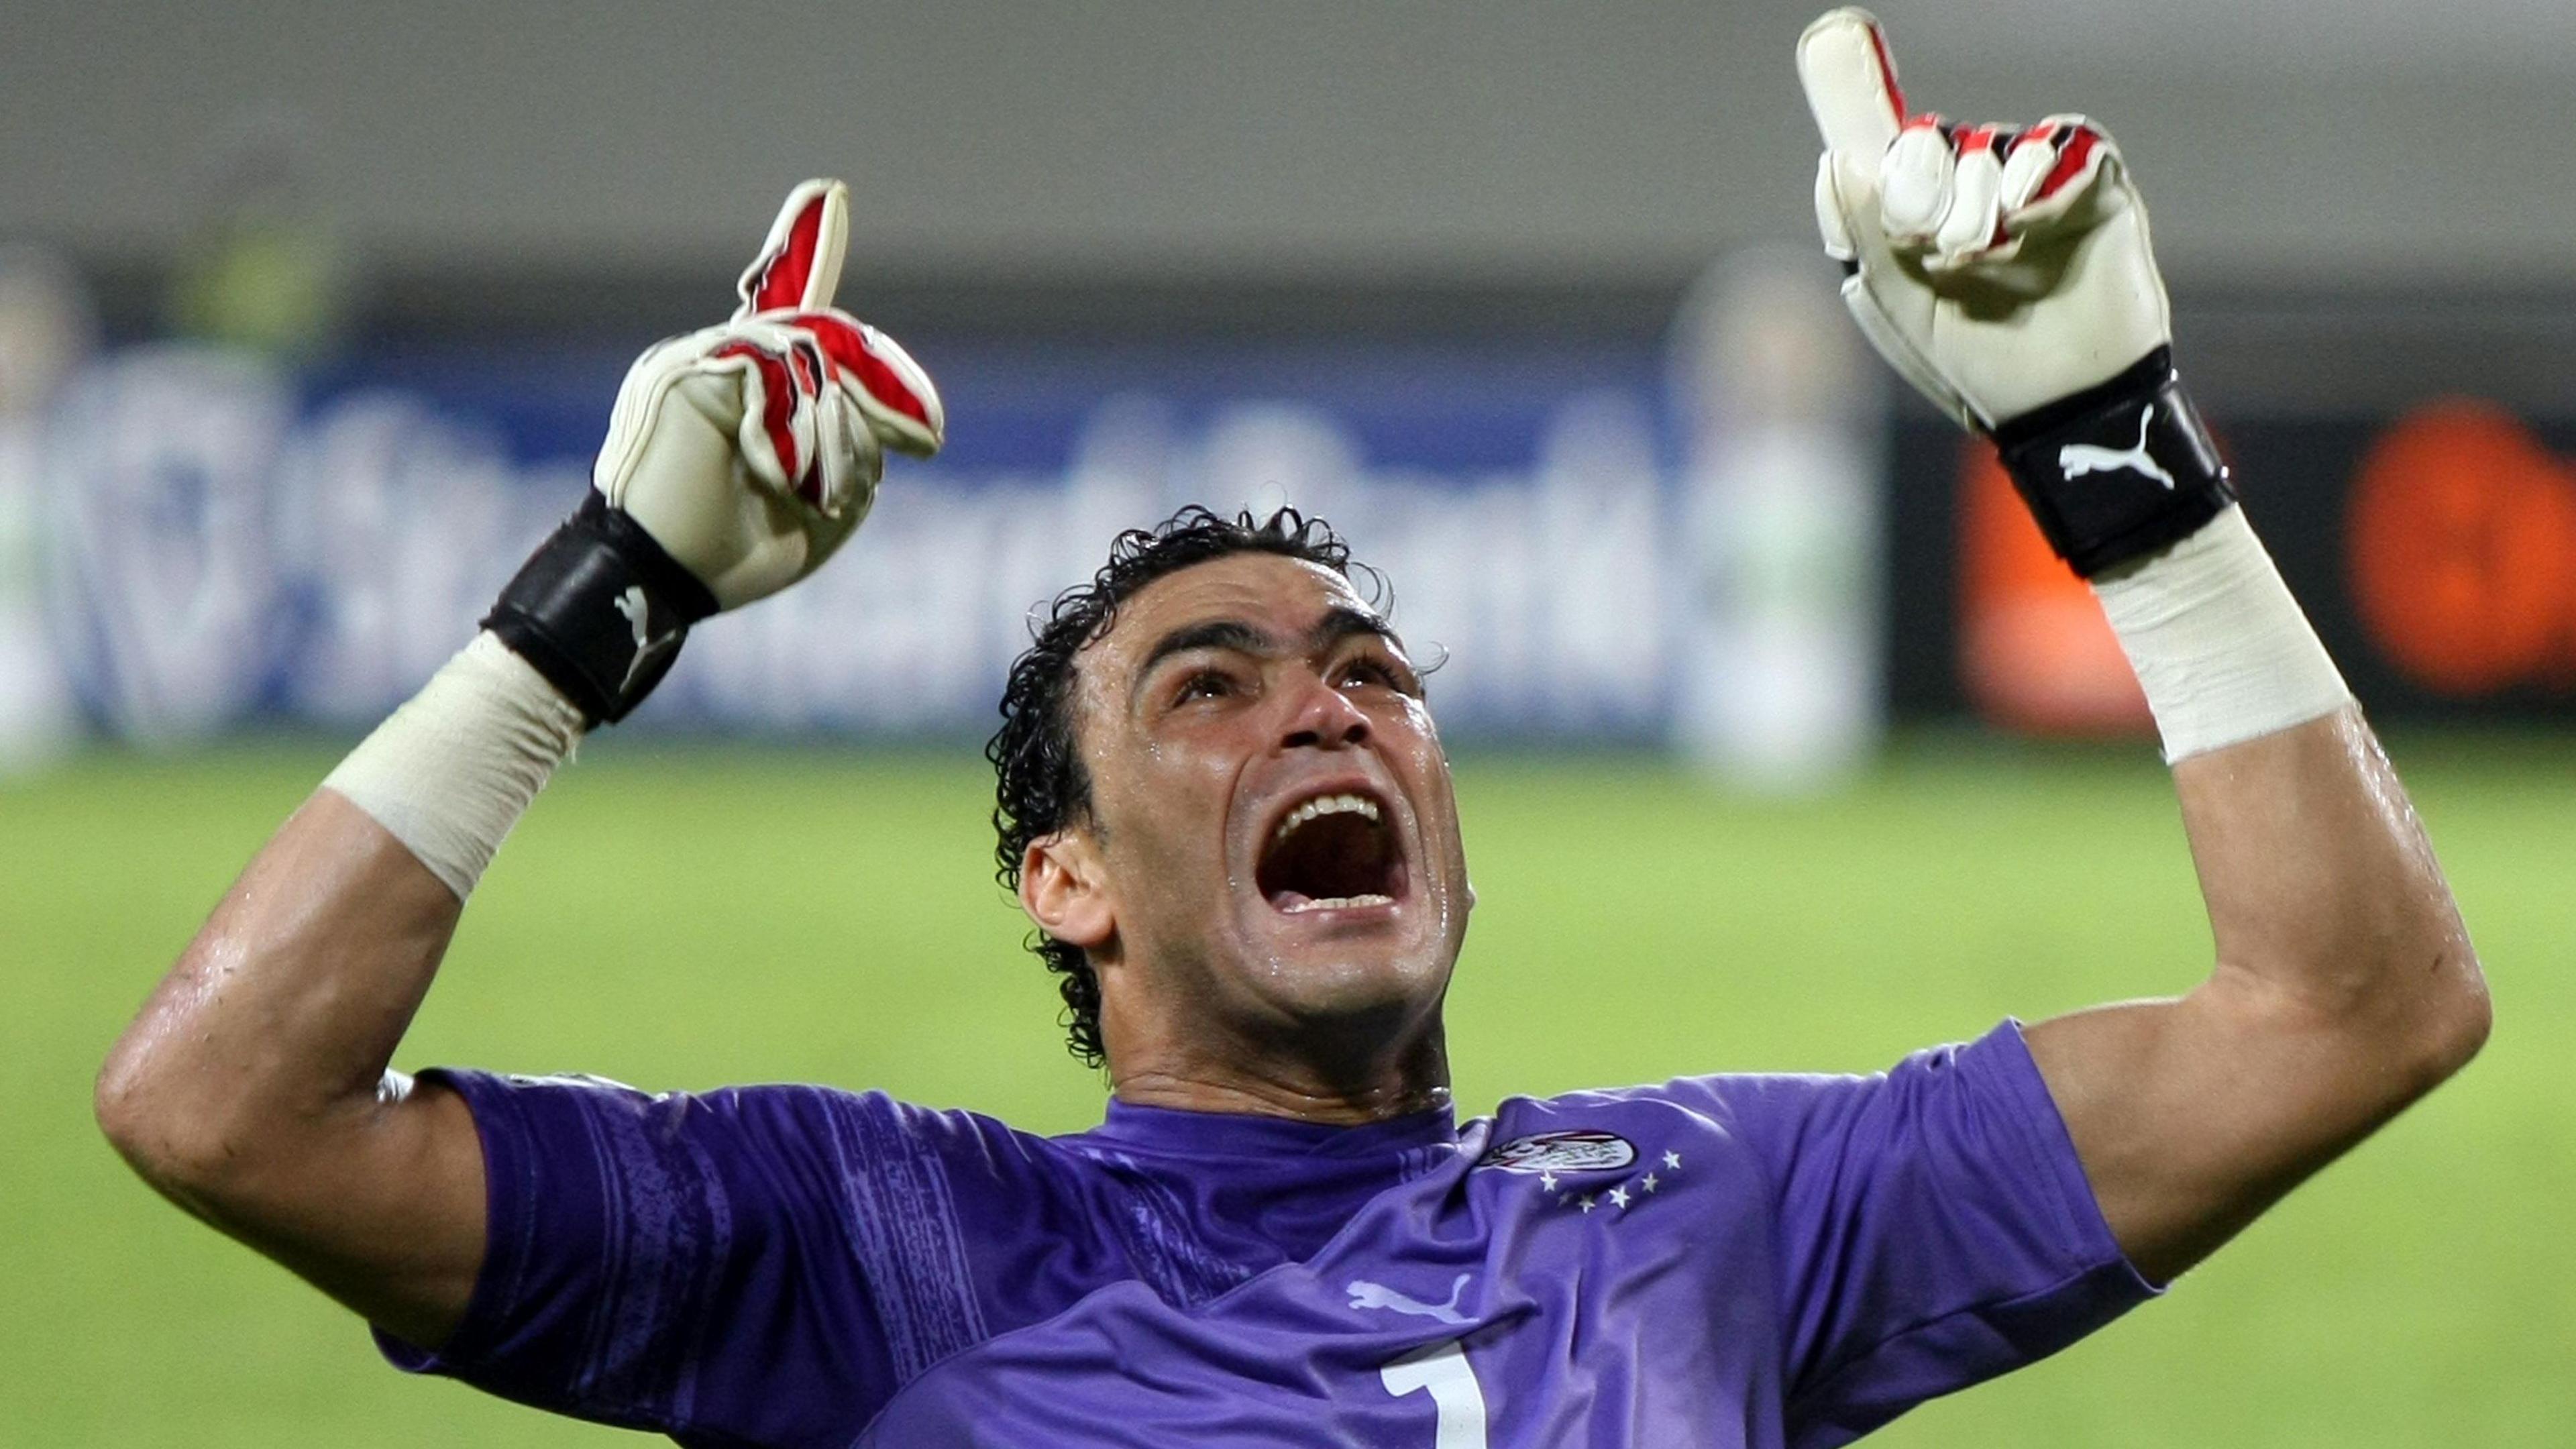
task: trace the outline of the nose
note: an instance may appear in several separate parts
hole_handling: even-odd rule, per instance
[[[1366,742],[1371,730],[1369,718],[1350,697],[1318,676],[1310,676],[1294,707],[1287,730],[1281,742],[1283,748],[1346,748]]]

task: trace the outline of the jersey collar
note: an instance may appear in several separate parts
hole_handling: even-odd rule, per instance
[[[1195,1111],[1133,1104],[1111,1097],[1103,1125],[1085,1136],[1131,1148],[1178,1155],[1252,1157],[1371,1156],[1455,1143],[1458,1137],[1453,1108],[1444,1106],[1355,1127],[1262,1115]]]

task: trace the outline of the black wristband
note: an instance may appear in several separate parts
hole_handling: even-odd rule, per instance
[[[590,725],[621,720],[642,701],[669,670],[691,625],[717,612],[717,602],[705,585],[667,553],[640,524],[592,490],[574,514],[531,556],[504,590],[483,624],[581,708]]]
[[[2107,382],[2000,424],[1991,432],[2005,466],[2054,550],[2085,578],[2159,550],[2199,529],[2236,501],[2237,495],[2210,435],[2178,380],[2168,347],[2160,347]]]

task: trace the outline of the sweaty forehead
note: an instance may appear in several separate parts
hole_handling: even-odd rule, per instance
[[[1237,554],[1188,567],[1149,583],[1119,606],[1108,631],[1083,650],[1078,667],[1092,686],[1121,689],[1157,643],[1171,632],[1198,622],[1236,620],[1288,638],[1301,637],[1329,612],[1338,608],[1374,613],[1345,578],[1324,566],[1278,554]]]

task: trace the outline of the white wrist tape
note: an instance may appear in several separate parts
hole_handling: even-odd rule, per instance
[[[486,631],[444,665],[425,687],[358,746],[323,782],[383,825],[462,900],[468,897],[502,841],[559,764],[570,756],[582,733],[583,714],[529,664]]]
[[[2168,763],[2264,735],[2332,713],[2350,701],[2350,691],[2238,506],[2229,508],[2199,530],[2133,571],[2095,580],[2094,589],[2133,668],[2158,726]]]

